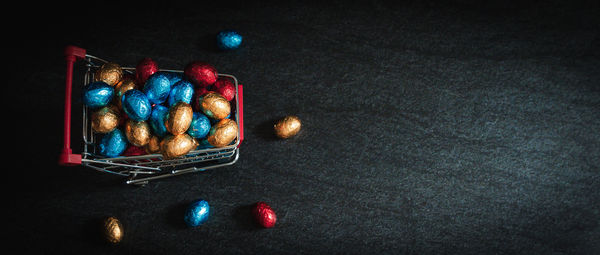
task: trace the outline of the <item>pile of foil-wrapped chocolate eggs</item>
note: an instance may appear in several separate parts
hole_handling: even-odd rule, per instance
[[[149,58],[144,58],[137,65],[134,73],[125,72],[118,63],[108,62],[99,67],[95,73],[94,80],[83,88],[82,102],[92,111],[90,123],[94,132],[103,135],[97,145],[99,154],[106,157],[130,156],[160,153],[164,159],[171,159],[183,156],[197,148],[221,147],[230,145],[237,138],[238,128],[236,121],[230,119],[237,90],[231,79],[219,76],[216,69],[210,64],[197,61],[186,64],[183,73],[160,71],[157,62]]]

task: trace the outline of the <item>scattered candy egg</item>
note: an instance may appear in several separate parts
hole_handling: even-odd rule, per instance
[[[199,109],[206,115],[211,118],[219,120],[225,118],[230,114],[231,110],[230,104],[228,100],[218,93],[212,91],[207,93],[203,96],[198,98],[197,101],[198,106],[196,107]]]
[[[155,73],[159,71],[159,70],[158,66],[156,62],[150,58],[145,58],[140,61],[136,67],[136,79],[138,84],[145,84],[149,77]]]
[[[187,225],[191,227],[196,227],[201,225],[207,221],[209,216],[210,211],[210,207],[207,201],[203,200],[199,200],[190,204],[187,209],[184,216],[184,220]]]
[[[91,108],[100,108],[108,105],[112,99],[114,92],[114,88],[106,83],[102,81],[97,81],[89,84],[83,88],[83,93],[82,97],[83,101],[83,104]]]
[[[143,121],[148,119],[151,113],[152,108],[148,99],[145,94],[138,90],[134,89],[128,91],[123,95],[122,102],[122,106],[124,111],[130,119],[138,121]]]
[[[206,86],[211,85],[216,82],[218,75],[217,70],[210,64],[198,61],[194,61],[186,65],[184,69],[184,76],[189,80],[198,86]]]
[[[149,125],[144,121],[136,121],[131,119],[126,122],[124,131],[127,138],[130,143],[135,146],[145,146],[150,141],[151,133]]]
[[[277,219],[276,215],[274,211],[267,203],[263,202],[259,202],[254,205],[254,206],[252,210],[252,213],[254,217],[258,224],[259,224],[265,228],[270,228],[274,227],[275,223],[276,223]]]
[[[152,110],[151,117],[150,115],[149,123],[154,133],[155,134],[159,137],[164,137],[167,133],[168,132],[165,125],[169,111],[169,108],[165,106],[161,105],[156,105]]]
[[[120,118],[119,114],[119,110],[114,105],[111,105],[101,108],[93,113],[91,117],[91,127],[95,132],[100,133],[107,133],[113,130],[118,126]]]
[[[207,117],[203,114],[198,112],[194,112],[192,121],[187,133],[194,138],[200,139],[206,137],[209,132],[211,128],[211,124],[209,118]]]
[[[111,86],[115,86],[121,79],[123,75],[123,71],[120,65],[116,63],[109,62],[104,64],[96,71],[94,78],[95,81],[103,81],[109,85]]]
[[[214,125],[211,128],[207,137],[207,142],[216,147],[221,147],[226,146],[230,144],[234,141],[237,136],[238,131],[238,127],[236,122],[230,119],[222,119]]]
[[[186,134],[182,134],[178,135],[169,135],[164,138],[163,139],[160,144],[160,151],[164,159],[171,159],[179,157],[185,155],[192,150],[197,147],[198,144],[197,141],[190,136]]]
[[[168,77],[162,73],[156,73],[148,78],[144,86],[143,90],[151,104],[160,104],[166,101],[170,93],[171,89],[171,85],[170,81]]]
[[[236,90],[235,86],[231,80],[227,78],[219,78],[213,85],[213,90],[218,93],[222,95],[223,97],[229,101],[231,101],[235,98]]]
[[[193,112],[192,107],[188,104],[184,102],[178,102],[170,108],[165,125],[166,129],[172,134],[175,135],[184,134],[188,129],[193,119]]]
[[[233,30],[223,30],[218,33],[216,38],[217,40],[217,46],[222,50],[231,50],[239,48],[242,42],[242,36],[237,32]]]
[[[116,157],[122,154],[125,150],[127,146],[127,138],[120,129],[114,129],[114,130],[104,135],[100,141],[98,145],[100,154],[107,157]]]
[[[115,244],[120,243],[124,236],[124,230],[123,226],[119,220],[117,218],[113,217],[108,217],[103,220],[103,235],[106,241],[110,243]]]
[[[295,135],[300,131],[301,127],[301,123],[300,119],[296,116],[291,115],[283,118],[277,121],[274,126],[274,130],[277,137],[285,139],[291,137]]]
[[[180,80],[172,86],[169,96],[168,101],[169,106],[173,106],[175,103],[180,102],[184,102],[188,104],[190,104],[191,103],[194,92],[194,88],[193,84],[186,80]]]

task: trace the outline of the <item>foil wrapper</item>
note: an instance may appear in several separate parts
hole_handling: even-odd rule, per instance
[[[94,79],[96,81],[102,81],[106,83],[111,86],[114,86],[121,80],[123,75],[123,71],[120,65],[116,63],[109,62],[104,64],[95,72]]]
[[[98,144],[99,149],[99,153],[104,156],[109,158],[116,157],[120,156],[125,150],[127,146],[127,138],[120,129],[116,129],[104,135]]]
[[[242,42],[242,37],[239,33],[234,30],[223,30],[218,33],[216,37],[217,43],[218,48],[222,50],[231,50],[239,48]]]
[[[218,75],[217,70],[211,65],[207,63],[195,61],[186,65],[184,69],[184,75],[186,78],[197,86],[207,86],[211,85],[217,81]]]
[[[188,130],[193,119],[193,112],[192,107],[188,104],[184,102],[177,102],[174,106],[170,107],[169,111],[165,125],[166,129],[172,134],[175,135],[184,134]]]
[[[184,102],[188,104],[190,104],[191,103],[194,92],[194,88],[193,84],[186,80],[180,80],[180,81],[174,84],[171,89],[168,100],[168,106],[172,106],[178,102]]]
[[[106,83],[102,81],[96,81],[89,84],[83,88],[82,93],[82,98],[83,104],[91,108],[99,108],[107,106],[111,101],[113,97],[114,93],[114,88]]]
[[[265,228],[270,228],[274,227],[277,220],[277,219],[276,215],[274,211],[267,203],[263,202],[259,202],[254,205],[254,206],[252,210],[253,217],[254,217],[258,224]]]
[[[187,133],[194,138],[200,139],[205,138],[208,134],[211,128],[211,124],[209,118],[207,117],[203,114],[198,112],[194,112],[192,121]]]
[[[120,109],[122,109],[122,104],[121,104],[124,93],[132,89],[139,89],[136,82],[135,83],[135,79],[132,75],[126,74],[125,74],[121,80],[115,86],[115,92],[113,100],[113,103]]]
[[[146,153],[145,149],[146,148],[137,146],[131,145],[123,152],[122,156],[136,156],[145,155]]]
[[[235,86],[231,80],[227,78],[219,78],[213,85],[213,90],[218,93],[222,95],[223,97],[229,101],[232,101],[235,97],[236,93],[236,89]]]
[[[187,209],[184,216],[184,220],[187,225],[191,227],[196,227],[201,225],[207,221],[210,213],[210,207],[207,201],[203,200],[199,200],[190,204]]]
[[[212,91],[207,93],[203,96],[198,98],[197,103],[198,104],[197,108],[201,110],[205,115],[211,118],[218,120],[225,118],[230,115],[231,109],[230,102],[218,93]]]
[[[169,108],[165,106],[161,105],[156,105],[152,110],[151,117],[150,115],[149,123],[155,135],[159,137],[164,137],[168,132],[165,125],[169,111]]]
[[[159,70],[158,66],[156,62],[150,58],[145,58],[140,61],[136,67],[136,73],[135,71],[137,83],[142,85],[145,84],[149,77],[155,73],[159,71]]]
[[[107,133],[115,129],[119,124],[120,120],[119,111],[116,106],[110,105],[105,107],[101,108],[93,113],[91,117],[91,127],[95,132],[100,133]]]
[[[296,116],[291,115],[283,118],[277,121],[274,125],[274,130],[277,137],[285,139],[285,138],[289,138],[295,135],[300,131],[301,127],[301,123],[300,119]]]
[[[140,147],[145,146],[150,141],[151,135],[151,131],[149,125],[144,121],[136,121],[131,119],[126,122],[124,130],[125,130],[125,134],[128,140],[132,145]]]
[[[157,136],[152,136],[149,141],[147,145],[144,148],[147,154],[152,154],[159,153],[160,151],[160,143],[161,141],[159,137]]]
[[[197,141],[190,136],[186,134],[182,134],[180,135],[169,135],[164,138],[163,139],[160,144],[160,151],[164,159],[171,159],[183,156],[198,146]]]
[[[170,81],[171,86],[176,85],[174,84],[182,80],[184,74],[180,73],[173,72],[163,71],[158,72],[161,73],[167,77]]]
[[[167,100],[171,91],[171,84],[169,78],[162,73],[156,73],[148,78],[144,86],[143,90],[151,104],[161,104]]]
[[[119,220],[117,218],[113,217],[108,217],[103,220],[103,236],[108,243],[116,244],[121,242],[124,236],[124,230],[123,226]]]
[[[150,116],[152,109],[151,105],[148,99],[145,94],[138,90],[133,89],[126,92],[125,93],[122,98],[122,106],[124,111],[130,119],[138,121],[143,121],[147,120]]]
[[[236,122],[230,119],[222,119],[214,125],[211,128],[207,137],[208,143],[216,147],[221,147],[229,145],[234,141],[237,136],[238,131],[238,127]]]

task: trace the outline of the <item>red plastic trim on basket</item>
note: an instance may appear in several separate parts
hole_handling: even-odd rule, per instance
[[[239,105],[238,114],[239,118],[238,121],[240,137],[239,139],[240,141],[238,145],[238,149],[240,145],[244,138],[244,134],[243,117],[243,86],[244,85],[240,84],[238,86],[238,101]]]
[[[63,149],[59,157],[59,164],[64,165],[81,165],[81,154],[73,154],[70,145],[71,123],[71,102],[73,70],[73,66],[75,62],[79,59],[84,59],[86,55],[86,50],[75,46],[67,46],[64,51],[67,64],[66,73],[65,95],[64,124],[64,144]]]

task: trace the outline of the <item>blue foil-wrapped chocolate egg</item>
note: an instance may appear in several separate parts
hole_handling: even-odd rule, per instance
[[[160,104],[166,101],[170,93],[171,89],[171,83],[168,77],[164,73],[158,72],[160,73],[156,73],[149,77],[144,86],[143,90],[151,104]]]
[[[123,109],[129,118],[138,121],[142,121],[147,120],[150,116],[152,110],[151,105],[146,95],[140,91],[135,89],[133,89],[126,92],[125,93],[122,98],[122,105]]]
[[[188,134],[194,138],[202,138],[206,137],[209,132],[211,128],[211,123],[208,117],[207,117],[203,114],[198,112],[194,112],[192,122],[187,132]]]
[[[172,86],[171,91],[169,95],[168,102],[169,106],[172,106],[178,102],[182,101],[188,104],[190,104],[194,93],[194,87],[192,83],[186,80],[180,80]]]
[[[170,81],[170,85],[173,86],[173,85],[183,79],[183,74],[174,72],[162,71],[158,73],[160,73],[164,74]]]
[[[83,104],[91,108],[100,108],[108,105],[111,101],[113,97],[114,93],[114,88],[106,83],[102,81],[97,81],[89,84],[83,88],[82,99],[83,97]]]
[[[217,46],[222,50],[231,50],[239,48],[242,42],[242,37],[240,34],[233,30],[223,30],[217,34]]]
[[[210,209],[208,202],[204,200],[198,200],[189,205],[185,213],[184,220],[187,225],[191,227],[196,227],[202,224],[207,221],[209,215]]]
[[[159,137],[164,137],[167,133],[168,132],[165,125],[169,111],[169,108],[165,106],[161,105],[157,105],[153,108],[149,121],[150,125],[153,132]]]
[[[98,145],[100,154],[107,157],[117,157],[123,153],[127,147],[127,138],[123,132],[119,129],[116,129],[108,133],[103,136]]]

